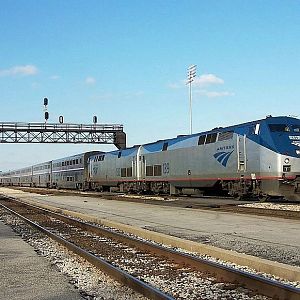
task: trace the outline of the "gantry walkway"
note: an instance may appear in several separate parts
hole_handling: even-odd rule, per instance
[[[123,129],[123,125],[117,124],[83,124],[51,123],[28,123],[0,122],[0,143],[71,143],[76,144],[80,143],[89,144],[114,144],[118,149],[122,149],[126,147],[126,135]]]

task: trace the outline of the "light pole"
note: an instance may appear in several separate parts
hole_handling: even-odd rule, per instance
[[[196,65],[192,65],[188,67],[188,75],[187,84],[189,84],[189,104],[190,122],[190,134],[192,134],[192,83],[194,80],[195,75],[196,77]]]

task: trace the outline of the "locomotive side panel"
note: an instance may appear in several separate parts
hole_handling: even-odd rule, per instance
[[[118,151],[114,151],[107,153],[99,155],[91,156],[89,164],[89,169],[91,188],[101,190],[119,186],[121,190],[129,190],[135,190],[137,171],[137,163],[136,165],[137,158],[136,158],[138,147],[134,147],[127,149]]]
[[[116,170],[116,155],[109,153],[104,154],[96,155],[90,157],[89,162],[89,181],[92,189],[101,190],[106,186],[113,186],[117,185]]]

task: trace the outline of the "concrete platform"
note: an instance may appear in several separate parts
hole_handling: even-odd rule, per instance
[[[52,266],[45,258],[38,256],[31,246],[26,243],[18,236],[13,232],[11,228],[0,222],[0,299],[21,300],[77,300],[82,299],[79,293],[74,289],[72,285],[68,283],[68,279]]]

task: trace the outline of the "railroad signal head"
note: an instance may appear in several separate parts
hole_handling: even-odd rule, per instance
[[[47,106],[48,104],[48,98],[44,98],[44,106]]]
[[[49,118],[49,112],[46,111],[45,114],[45,120],[47,121]]]
[[[61,125],[64,121],[64,120],[63,116],[59,116],[59,122]]]
[[[93,116],[93,123],[96,124],[97,122],[97,116]]]

